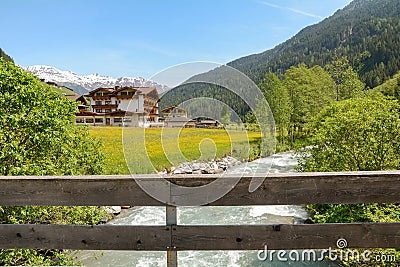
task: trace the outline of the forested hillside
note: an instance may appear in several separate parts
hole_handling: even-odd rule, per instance
[[[340,91],[344,88],[358,88],[357,90],[376,87],[393,77],[400,69],[400,0],[355,0],[346,7],[320,23],[306,28],[301,31],[294,37],[272,49],[262,53],[241,58],[228,64],[249,76],[257,85],[261,84],[269,71],[275,74],[281,79],[285,79],[285,73],[292,67],[303,63],[310,68],[317,66],[324,68],[330,74],[337,84],[336,89],[337,100],[350,97],[341,95]],[[210,97],[224,102],[237,112],[243,120],[250,109],[238,96],[220,87],[208,84],[184,85],[170,91],[165,95],[160,103],[161,108],[181,103],[191,98],[202,97]],[[347,77],[347,81],[356,81],[353,85],[340,84],[343,77],[339,77],[335,72],[341,68],[340,64],[350,65],[351,70],[347,75],[358,77]],[[203,75],[203,78],[197,80],[207,80],[210,76],[224,78],[220,67]],[[339,66],[332,66],[333,61]]]
[[[305,28],[292,38],[270,50],[238,59],[228,64],[246,74],[258,84],[269,70],[281,76],[289,68],[300,63],[304,63],[311,67],[315,65],[324,66],[332,60],[336,52],[340,56],[347,56],[353,67],[368,87],[372,88],[379,85],[392,76],[400,69],[400,0],[355,0],[346,7],[320,23]]]
[[[245,102],[245,98],[255,99],[261,97],[261,95],[256,96],[257,92],[253,89],[258,88],[252,81],[236,70],[230,67],[225,66],[221,66],[206,73],[198,75],[192,77],[183,84],[174,88],[163,95],[162,96],[162,100],[159,104],[160,110],[173,105],[178,105],[187,101],[202,97],[215,99],[223,102],[231,108],[243,119],[245,115],[249,110],[248,103]],[[204,106],[202,109],[207,114],[212,113],[213,107]]]

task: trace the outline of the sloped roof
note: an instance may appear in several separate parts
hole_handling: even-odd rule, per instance
[[[195,120],[184,117],[167,117],[165,120],[165,122],[184,122],[195,121]]]
[[[80,100],[80,101],[85,103],[86,105],[87,103],[87,101],[83,95],[68,95],[64,96],[71,100],[74,101],[76,101]]]
[[[162,113],[166,113],[168,112],[176,109],[177,110],[181,110],[185,112],[186,112],[186,110],[182,108],[180,108],[176,106],[171,106],[166,108],[160,111],[164,112]]]
[[[154,87],[136,87],[136,89],[144,93],[145,94],[147,94],[157,89]]]
[[[99,88],[95,89],[87,93],[86,95],[92,95],[97,92],[100,91],[106,91],[110,93],[113,93],[115,90],[112,88]]]
[[[146,95],[154,91],[155,91],[158,96],[158,94],[157,89],[154,87],[139,87],[127,86],[123,86],[125,87],[111,88],[98,88],[91,91],[86,94],[87,95],[92,95],[97,92],[100,91],[106,91],[112,94],[115,94],[121,91],[126,90],[130,90],[139,91]]]
[[[71,100],[75,101],[81,97],[80,95],[67,95],[65,96]]]
[[[219,122],[215,120],[202,120],[198,123],[203,124],[215,124],[215,123],[219,124]]]
[[[117,89],[114,89],[114,93],[117,93],[121,91],[127,90],[131,90],[138,91],[138,88],[134,87],[130,87],[124,86],[126,87],[121,87]]]

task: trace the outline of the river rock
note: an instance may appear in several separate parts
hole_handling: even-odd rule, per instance
[[[168,171],[165,169],[159,172],[158,173],[158,174],[163,175],[168,174]]]
[[[214,168],[214,173],[217,174],[224,172],[224,170],[219,168],[215,169]]]
[[[221,170],[226,170],[228,167],[228,165],[226,161],[219,161],[217,164],[218,168],[223,169]]]
[[[175,174],[184,174],[184,170],[183,172],[180,168],[175,169],[172,173]]]
[[[106,206],[105,209],[107,213],[111,214],[115,214],[115,215],[120,213],[121,211],[121,206]]]
[[[218,164],[216,162],[212,162],[211,164],[213,169],[215,170],[219,168]]]
[[[214,174],[214,169],[209,167],[205,169],[204,172],[206,174]]]
[[[195,161],[192,165],[192,169],[194,171],[192,172],[197,171],[201,169],[201,164],[196,162]]]
[[[212,174],[221,173],[225,171],[230,167],[240,164],[242,162],[232,157],[228,156],[220,159],[213,160],[209,162],[200,162],[196,161],[190,162],[186,162],[182,163],[175,167],[176,166],[170,167],[170,173],[173,174]],[[159,173],[163,174],[166,172],[161,172]]]

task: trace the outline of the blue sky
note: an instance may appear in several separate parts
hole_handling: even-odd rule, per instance
[[[162,70],[177,64],[194,61],[207,61],[225,63],[237,58],[269,49],[288,39],[306,26],[317,23],[347,5],[351,0],[195,0],[28,0],[1,0],[1,11],[0,21],[1,29],[0,48],[13,57],[16,63],[24,66],[41,64],[53,66],[63,70],[70,70],[82,75],[94,73],[116,77],[125,76],[140,76],[148,78]]]

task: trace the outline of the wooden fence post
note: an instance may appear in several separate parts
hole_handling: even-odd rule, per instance
[[[177,251],[173,244],[172,243],[172,235],[173,227],[177,225],[177,207],[175,206],[167,205],[166,208],[166,225],[170,227],[171,239],[170,246],[168,247],[167,254],[167,267],[178,267]]]

